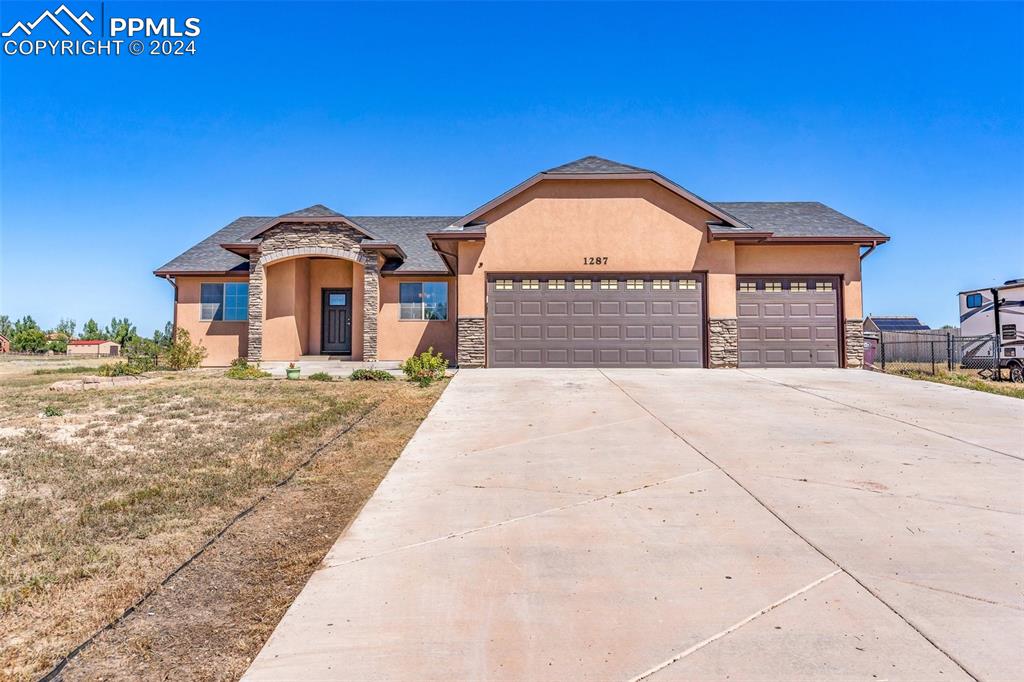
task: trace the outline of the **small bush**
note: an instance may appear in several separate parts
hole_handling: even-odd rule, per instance
[[[395,379],[394,375],[384,370],[374,369],[355,369],[349,377],[351,381],[391,381]]]
[[[141,374],[143,370],[138,366],[130,362],[119,361],[117,362],[103,365],[98,368],[97,374],[104,377],[127,376],[133,376]]]
[[[55,406],[51,405],[47,405],[44,409],[43,414],[46,417],[57,417],[63,415],[63,410]]]
[[[312,381],[318,381],[329,382],[334,380],[328,373],[324,372],[317,372],[312,374],[308,378]]]
[[[207,353],[206,349],[202,346],[193,344],[191,340],[189,332],[185,329],[178,328],[175,333],[174,340],[166,354],[168,366],[174,370],[192,369],[200,366]]]
[[[412,356],[402,363],[400,368],[409,380],[417,382],[421,387],[425,387],[436,381],[444,378],[448,363],[441,353],[434,353],[432,346],[418,356]]]
[[[269,373],[261,370],[258,365],[250,365],[245,358],[238,358],[232,361],[230,368],[226,371],[226,376],[233,379],[246,380],[265,378],[271,376]]]

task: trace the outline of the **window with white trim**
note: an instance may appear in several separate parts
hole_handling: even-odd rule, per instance
[[[509,279],[496,279],[495,282],[495,290],[513,290],[513,280]]]
[[[618,289],[618,280],[614,279],[601,279],[600,282],[600,289],[605,290],[609,290]]]
[[[697,286],[696,280],[690,279],[680,279],[678,283],[678,288],[682,290],[696,290]]]
[[[520,287],[524,290],[535,290],[539,289],[539,279],[523,279]]]
[[[200,321],[244,321],[248,319],[248,283],[240,282],[226,282],[224,283],[201,283],[200,299]]]
[[[590,290],[592,287],[592,281],[589,279],[575,279],[574,282],[574,288],[578,290]]]
[[[671,289],[671,280],[665,279],[654,279],[652,282],[652,288],[655,290],[664,290]]]
[[[777,281],[766,281],[764,286],[764,290],[769,293],[778,293],[783,291],[782,283]]]
[[[644,281],[641,279],[626,279],[626,290],[644,290]]]
[[[400,287],[400,320],[420,320],[443,321],[448,319],[448,286],[446,282],[401,282]]]
[[[563,290],[567,287],[564,279],[552,279],[547,281],[547,288],[550,290]]]

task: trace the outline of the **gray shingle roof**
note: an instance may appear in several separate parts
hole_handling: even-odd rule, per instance
[[[648,173],[652,171],[595,156],[589,156],[543,171],[546,174],[608,174],[631,173]]]
[[[401,247],[407,257],[403,263],[392,271],[418,271],[446,273],[447,269],[442,259],[432,248],[426,236],[428,232],[441,231],[457,217],[411,216],[345,216],[351,221],[387,241],[393,242]],[[248,260],[221,247],[225,243],[244,243],[248,234],[276,217],[242,217],[223,228],[158,269],[158,271],[185,272],[248,272]],[[312,217],[335,214],[294,212],[286,215]]]
[[[743,221],[753,229],[772,232],[774,237],[847,237],[886,238],[883,234],[819,202],[712,202],[717,206]],[[736,231],[725,229],[730,232]]]
[[[341,214],[321,204],[315,204],[315,205],[284,214],[279,217],[346,217]]]

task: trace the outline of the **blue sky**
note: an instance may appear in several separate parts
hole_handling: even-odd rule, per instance
[[[29,313],[46,327],[63,317],[100,320],[127,315],[147,334],[171,317],[171,287],[150,272],[239,215],[274,215],[318,202],[352,214],[463,214],[537,171],[590,153],[657,170],[709,200],[819,200],[894,237],[865,261],[865,313],[916,314],[933,326],[956,321],[956,291],[1024,276],[1024,4],[733,4],[530,4],[140,3],[106,2],[105,15],[201,17],[196,56],[0,57],[0,220],[0,312],[16,317]],[[60,4],[3,2],[0,17],[3,28]],[[99,14],[99,2],[68,2],[71,9]]]

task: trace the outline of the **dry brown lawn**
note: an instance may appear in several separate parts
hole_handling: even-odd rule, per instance
[[[0,679],[32,679],[47,671],[58,659],[153,588],[245,508],[265,494],[266,499],[113,630],[105,633],[66,669],[66,679],[236,679],[251,660],[320,559],[378,483],[444,388],[421,389],[405,382],[231,381],[217,371],[167,375],[161,381],[115,390],[60,393],[48,390],[50,383],[75,375],[7,375],[0,383]],[[283,487],[274,487],[318,446],[362,416],[367,416]]]

